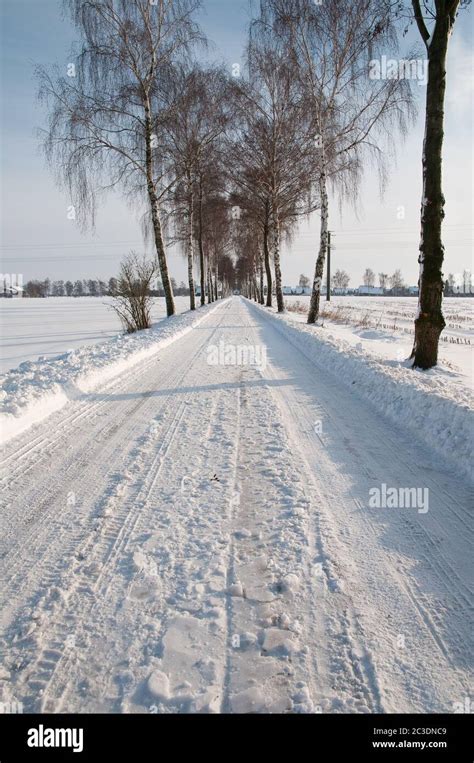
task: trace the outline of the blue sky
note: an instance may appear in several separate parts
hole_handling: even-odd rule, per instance
[[[67,63],[74,32],[68,20],[63,18],[60,0],[0,0],[2,49],[1,70],[1,109],[2,115],[1,164],[2,272],[22,273],[25,279],[45,277],[56,279],[95,277],[104,278],[116,274],[120,260],[130,249],[144,250],[138,216],[117,196],[111,195],[99,211],[95,233],[81,233],[74,222],[66,218],[69,201],[56,187],[38,147],[37,128],[44,124],[44,114],[36,99],[36,84],[33,76],[34,64]],[[416,283],[421,191],[421,154],[423,135],[423,109],[420,101],[420,115],[404,144],[394,135],[397,162],[392,167],[386,192],[381,200],[376,172],[368,171],[357,198],[357,214],[345,205],[340,213],[337,200],[333,199],[330,226],[334,234],[333,268],[341,267],[349,272],[352,286],[357,286],[366,267],[390,273],[400,266],[407,282]],[[462,12],[454,33],[449,54],[445,144],[444,185],[447,204],[444,236],[446,251],[445,272],[457,273],[472,266],[472,156],[472,12]],[[249,14],[247,0],[206,0],[200,20],[206,34],[214,44],[211,53],[215,60],[231,64],[240,61]],[[318,241],[318,219],[316,214],[310,224],[304,222],[283,258],[283,275],[285,284],[296,283],[300,272],[312,276]],[[187,278],[185,265],[179,251],[170,251],[170,269],[178,281]],[[418,86],[420,99],[424,98],[425,88]],[[400,219],[401,206],[406,216]]]

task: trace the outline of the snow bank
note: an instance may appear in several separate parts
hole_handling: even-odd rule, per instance
[[[414,338],[414,320],[416,316],[417,300],[413,298],[373,297],[357,298],[336,296],[331,298],[331,303],[322,302],[322,318],[327,330],[332,329],[337,336],[346,340],[354,345],[361,343],[364,351],[375,355],[380,360],[402,360],[410,354]],[[474,330],[474,300],[458,298],[444,298],[443,303],[443,311],[447,325],[441,336],[439,348],[439,370],[444,368],[458,385],[472,389],[473,347],[471,343]],[[288,308],[288,315],[295,321],[305,324],[310,302],[310,297],[285,297],[285,304]]]
[[[337,335],[336,330],[298,323],[287,314],[280,315],[249,301],[252,308],[264,314],[286,338],[320,368],[331,374],[373,405],[378,412],[408,431],[416,438],[437,452],[450,467],[472,480],[472,461],[474,418],[472,390],[460,385],[443,369],[437,368],[426,371],[412,371],[410,361],[398,362],[375,357],[364,352],[361,345],[355,347]]]
[[[0,423],[1,441],[5,442],[64,406],[68,401],[77,398],[81,393],[90,391],[160,351],[190,331],[221,305],[220,300],[218,303],[200,308],[198,312],[189,312],[161,320],[150,329],[130,335],[123,334],[105,342],[72,350],[53,358],[24,362],[15,369],[0,376]]]

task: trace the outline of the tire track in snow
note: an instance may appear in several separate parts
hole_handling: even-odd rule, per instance
[[[114,512],[104,520],[103,532],[99,531],[99,537],[91,536],[86,544],[81,547],[80,554],[87,562],[87,569],[77,575],[74,587],[77,600],[68,601],[68,608],[81,614],[81,624],[75,628],[75,638],[81,639],[81,632],[87,628],[87,623],[93,622],[103,602],[107,600],[108,591],[113,582],[114,565],[120,555],[125,553],[144,506],[159,475],[171,442],[182,419],[186,403],[186,399],[176,410],[171,412],[171,422],[160,431],[163,443],[152,460],[143,485],[132,500],[125,493],[119,496],[122,505],[120,511]],[[42,712],[58,712],[57,708],[61,708],[61,700],[70,683],[73,666],[77,663],[77,653],[75,649],[62,652],[44,689],[42,699]],[[92,581],[89,570],[91,565],[99,570],[97,575]]]
[[[299,456],[300,463],[305,464],[308,498],[314,513],[314,526],[313,571],[309,570],[308,578],[311,592],[311,600],[314,604],[313,631],[318,632],[324,638],[325,648],[313,649],[313,658],[316,663],[315,668],[323,683],[319,688],[319,706],[326,711],[344,709],[346,703],[352,704],[355,698],[366,701],[369,712],[383,712],[379,686],[371,656],[364,645],[363,635],[354,610],[354,605],[345,587],[343,578],[336,575],[334,560],[326,545],[318,508],[325,503],[319,488],[318,481],[307,459],[307,454],[311,449],[310,439],[307,435],[307,413],[293,398],[291,409],[287,409],[284,419],[286,431],[291,441],[291,447]],[[269,388],[277,406],[284,410],[287,406],[280,396],[278,387],[270,385]],[[280,378],[270,363],[267,367],[264,377],[274,382]],[[334,676],[338,677],[337,691],[334,691]],[[301,447],[301,437],[304,432],[304,447]]]
[[[294,462],[288,459],[288,449],[280,417],[259,370],[246,367],[241,371],[239,383],[239,404],[237,445],[233,479],[234,495],[230,505],[230,549],[227,573],[227,659],[221,712],[310,712],[314,709],[313,698],[314,680],[307,646],[308,610],[306,599],[308,575],[307,511],[309,507],[303,496]],[[245,339],[251,345],[258,344],[254,327],[241,303],[236,310],[236,324],[241,325],[239,340]]]
[[[111,395],[127,389],[131,382],[136,379],[137,371],[135,367],[118,379],[114,380],[92,394],[86,396],[86,401],[80,404],[81,408],[78,412],[53,414],[48,421],[48,432],[55,416],[61,419],[60,425],[61,434],[52,441],[58,443],[57,450],[65,462],[55,469],[62,472],[57,482],[65,483],[76,481],[83,468],[87,468],[91,459],[91,450],[96,444],[98,439],[105,441],[106,448],[110,439],[117,431],[118,423],[114,420],[104,434],[104,425],[102,419],[98,419],[98,410],[105,409],[104,417],[115,403]],[[8,480],[6,500],[15,501],[16,511],[10,512],[11,524],[10,531],[4,524],[6,517],[2,515],[2,536],[9,549],[10,554],[16,550],[14,540],[21,532],[20,518],[22,509],[26,512],[25,525],[36,522],[38,513],[35,507],[49,504],[50,495],[45,501],[41,501],[41,495],[50,479],[50,470],[40,471],[41,465],[47,454],[49,462],[53,455],[48,451],[42,459],[33,458],[28,466],[21,465],[17,471],[16,476],[20,475],[22,485],[29,469],[35,468],[36,472],[34,481],[35,485],[31,492],[24,495],[18,495],[15,483],[15,473],[6,475],[4,480]],[[145,392],[149,385],[148,372],[155,373],[157,366],[157,358],[153,357],[143,363],[141,376],[134,391],[136,395]],[[86,435],[87,441],[82,437],[75,438],[72,451],[67,452],[71,436],[71,425],[83,418],[87,419],[82,424],[82,435]],[[125,412],[120,423],[127,431],[122,432],[125,442],[134,426],[133,418]],[[164,381],[171,390],[179,380],[178,372],[174,368]],[[6,446],[3,450],[14,450],[7,460],[15,459],[15,447]],[[31,537],[35,537],[40,524],[36,523],[31,532]],[[42,437],[36,447],[50,441],[49,437]],[[103,395],[104,399],[97,402],[92,401],[88,398]],[[22,545],[28,544],[28,539],[21,535]],[[60,488],[50,489],[48,493],[60,492]],[[6,562],[10,571],[12,567],[7,557]],[[27,435],[20,435],[18,442]],[[166,353],[166,347],[158,360]],[[77,461],[82,457],[82,462]],[[129,420],[131,424],[127,427]]]
[[[363,407],[364,430],[354,417],[361,404],[317,370],[271,328],[272,321],[240,300],[232,300],[189,337],[162,354],[164,368],[147,363],[116,383],[118,397],[139,394],[144,401],[123,403],[117,420],[117,400],[80,402],[70,455],[61,452],[73,438],[66,431],[55,440],[54,453],[33,463],[42,444],[35,429],[35,452],[22,440],[29,481],[49,462],[50,474],[40,479],[37,491],[24,489],[18,497],[23,529],[14,563],[24,574],[24,590],[16,579],[12,611],[21,617],[8,633],[12,662],[25,665],[12,673],[12,688],[27,707],[36,707],[43,690],[43,708],[83,711],[149,711],[153,702],[159,712],[300,711],[450,710],[445,701],[462,699],[465,684],[460,655],[467,650],[463,624],[470,593],[452,550],[454,541],[465,547],[462,491],[446,478],[442,494],[447,510],[422,517],[367,515],[363,492],[376,481],[425,480],[435,492],[439,482],[412,457],[402,437]],[[272,361],[263,378],[255,369],[209,368],[200,354],[207,344],[220,341],[268,345]],[[61,482],[74,478],[85,494],[77,519],[53,497]],[[399,631],[407,634],[408,650],[397,652],[392,642]],[[319,438],[310,429],[314,412],[326,422]],[[191,477],[191,489],[183,496],[179,487],[183,476]],[[21,546],[26,540],[32,544],[38,534],[38,555]],[[161,416],[153,435],[149,428],[151,411]],[[452,632],[447,637],[443,617],[453,613]],[[444,613],[435,609],[444,593],[450,597]],[[146,393],[158,383],[163,394],[156,399]],[[230,595],[233,584],[240,584],[243,595]],[[88,466],[95,453],[99,458],[94,470]],[[68,636],[77,637],[72,650],[66,643]],[[97,419],[89,406],[101,405]]]
[[[169,383],[170,392],[168,396],[164,398],[160,398],[161,403],[161,407],[166,409],[167,401],[173,394],[173,387],[177,384],[178,386],[188,372],[190,367],[202,349],[202,342],[198,342],[198,347],[194,352],[193,357],[184,361],[184,371],[181,370],[176,380],[176,373],[172,384]],[[51,561],[47,560],[47,567],[43,579],[46,583],[45,590],[47,591],[49,587],[58,582],[67,590],[68,582],[68,573],[65,579],[58,581],[58,573],[56,567],[56,560],[52,559]],[[60,660],[62,652],[58,651],[58,643],[53,643],[51,649],[46,648],[44,651],[52,658],[44,664],[41,657],[37,660],[40,665],[40,675],[44,678],[45,672],[44,668],[47,667],[50,671],[57,666]],[[64,652],[64,633],[71,634],[71,625],[68,623],[67,627],[63,627],[58,641]],[[140,399],[137,403],[132,406],[132,414],[137,412],[149,399],[147,395]],[[74,536],[70,544],[63,551],[70,554],[77,543],[76,539]],[[114,422],[111,430],[114,435],[120,433],[120,423]],[[94,530],[89,537],[94,542],[97,536]],[[48,632],[51,628],[51,624],[49,621],[43,629]],[[12,634],[7,634],[7,640],[12,640],[16,637]],[[33,578],[37,571],[30,571],[30,577]],[[90,452],[87,452],[87,459],[90,460]],[[165,381],[171,382],[169,375]],[[127,411],[127,421],[131,411]],[[84,590],[87,595],[88,590],[86,585]],[[15,657],[11,658],[11,662],[15,663]],[[41,636],[41,631],[38,631],[37,636]],[[19,565],[21,568],[22,563],[19,559]],[[47,526],[47,516],[44,521]],[[24,661],[22,656],[20,662]],[[133,421],[133,414],[130,420]],[[182,408],[186,403],[182,403]],[[37,532],[37,526],[34,531]],[[25,581],[22,581],[23,586]]]
[[[274,319],[257,310],[261,318],[262,337],[279,350],[275,359],[279,376],[289,373],[290,363],[296,374],[291,386],[274,388],[274,394],[282,398],[289,423],[297,421],[299,438],[305,443],[301,453],[309,460],[308,472],[314,474],[322,493],[323,529],[334,562],[342,561],[343,577],[351,583],[352,598],[356,605],[362,640],[367,646],[377,673],[384,707],[391,710],[446,711],[468,691],[466,663],[470,650],[466,637],[467,612],[471,605],[460,571],[465,572],[466,538],[457,508],[464,505],[464,488],[445,472],[439,472],[449,489],[437,492],[438,483],[432,476],[431,455],[419,445],[415,446],[394,426],[375,416],[368,406],[337,385],[337,381],[314,366],[301,348],[281,336]],[[397,485],[428,485],[432,499],[428,515],[375,512],[366,508],[369,487],[381,482]],[[308,423],[317,407],[324,426],[324,438],[308,437]],[[457,616],[448,618],[449,609],[438,607],[439,597],[430,593],[443,590],[448,594]],[[415,576],[406,562],[411,556],[427,568]],[[395,553],[385,549],[381,534],[389,529]],[[407,639],[407,649],[396,648],[397,633]],[[350,476],[356,475],[353,486],[342,470],[344,466]],[[296,367],[291,346],[302,360]],[[433,654],[430,646],[434,642],[441,650]],[[298,394],[297,389],[304,403],[298,413]],[[360,556],[359,547],[367,549],[365,555]],[[351,561],[354,553],[360,569]],[[392,621],[396,611],[399,624]],[[416,630],[413,622],[424,624]],[[384,643],[393,645],[384,652]],[[354,515],[349,499],[357,509]],[[425,615],[420,622],[420,607]],[[257,311],[249,306],[252,316]]]
[[[154,436],[162,438],[163,444],[145,476],[145,484],[141,486],[141,476],[136,480],[138,493],[131,497],[132,510],[128,504],[124,495],[124,507],[121,516],[117,518],[118,532],[108,532],[107,538],[111,534],[116,540],[107,557],[98,554],[99,544],[93,545],[90,552],[84,547],[80,554],[87,559],[87,568],[96,567],[102,570],[91,589],[87,576],[78,583],[69,595],[68,609],[80,612],[83,626],[85,615],[87,623],[94,622],[96,615],[100,615],[100,603],[107,601],[110,584],[118,570],[114,564],[121,557],[126,556],[131,535],[136,529],[142,515],[146,516],[145,509],[150,495],[160,474],[168,450],[175,440],[175,433],[183,418],[183,414],[193,395],[192,386],[180,402],[177,410],[170,408],[168,412],[172,419],[170,424],[156,432]],[[69,677],[77,655],[77,650],[63,650],[61,653],[57,652],[54,670],[43,693],[42,705],[43,709],[53,709],[60,706],[61,697],[67,690],[70,683]],[[64,634],[72,631],[74,623],[64,622],[57,624],[61,634],[59,642],[64,641]],[[192,371],[194,360],[190,360],[180,382]],[[81,641],[81,633],[87,629],[78,627],[76,631],[77,639]],[[211,338],[217,329],[214,328],[207,332]],[[52,655],[52,648],[46,647],[46,654]],[[74,592],[83,599],[73,600]],[[194,356],[197,357],[202,350],[198,349]],[[96,540],[92,534],[92,543]],[[100,585],[103,577],[104,585]],[[48,667],[52,667],[51,661]]]
[[[44,493],[46,484],[52,479],[49,473],[43,475],[39,485],[33,489],[33,494],[29,493],[22,500],[22,504],[27,506],[33,517],[27,521],[27,526],[31,525],[29,536],[20,535],[21,527],[15,526],[15,530],[20,536],[16,544],[11,544],[9,553],[4,560],[9,572],[9,583],[15,574],[21,574],[23,585],[24,566],[22,557],[18,556],[17,563],[11,562],[9,557],[14,554],[19,546],[37,542],[39,532],[45,529],[49,535],[50,512],[40,510],[52,504],[52,498],[56,495],[63,495],[63,506],[67,506],[67,498],[65,486],[70,487],[79,482],[82,487],[90,481],[84,479],[84,470],[91,472],[91,482],[97,474],[97,464],[91,456],[91,446],[95,445],[94,451],[98,451],[97,444],[100,443],[99,461],[104,467],[104,478],[109,469],[109,465],[123,449],[123,441],[133,433],[134,424],[134,415],[149,402],[150,396],[143,391],[148,385],[147,382],[139,393],[139,400],[128,408],[126,415],[119,421],[114,421],[108,429],[106,439],[102,439],[103,428],[102,422],[98,422],[99,432],[95,431],[87,439],[86,443],[81,443],[76,449],[73,456],[69,456],[65,465],[60,465],[59,474],[52,474],[55,481],[54,486],[48,485],[46,498],[38,500],[36,496]],[[82,504],[91,504],[91,499],[85,500],[82,494]],[[167,401],[161,401],[161,407],[165,406]],[[110,399],[103,404],[110,406]],[[91,512],[95,507],[91,506]],[[36,520],[39,514],[40,520]]]

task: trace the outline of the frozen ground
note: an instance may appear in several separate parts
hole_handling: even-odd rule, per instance
[[[413,343],[414,329],[413,325],[417,308],[417,298],[377,298],[331,297],[331,302],[327,303],[324,296],[322,300],[323,317],[320,323],[353,347],[359,346],[370,355],[390,361],[403,361],[410,355]],[[474,319],[474,298],[448,298],[443,301],[443,308],[446,324],[440,344],[440,367],[450,373],[452,383],[468,386],[472,390],[473,382]],[[284,297],[291,317],[298,321],[305,322],[310,297]]]
[[[211,305],[194,312],[188,311],[183,314],[158,320],[150,330],[138,332],[130,335],[122,333],[102,343],[86,345],[51,358],[41,358],[36,361],[24,361],[15,369],[0,376],[0,442],[6,441],[65,406],[68,402],[106,382],[135,366],[139,372],[139,364],[199,324],[205,315],[217,307]]]
[[[13,369],[24,361],[34,361],[41,357],[50,358],[76,348],[99,343],[120,333],[121,325],[115,313],[110,307],[112,300],[107,297],[87,297],[75,298],[60,297],[44,299],[0,299],[1,348],[0,373]],[[152,315],[155,321],[166,315],[164,299],[156,299]],[[181,313],[189,308],[189,297],[176,297],[177,312]]]
[[[200,324],[190,328],[186,315],[174,320],[185,333],[169,334],[170,343],[110,379],[74,395],[62,408],[6,444],[2,452],[3,498],[1,537],[2,576],[0,701],[22,702],[26,711],[129,712],[452,712],[466,707],[472,680],[469,614],[472,607],[468,484],[426,441],[382,410],[383,394],[369,401],[362,373],[376,385],[387,372],[387,397],[392,396],[392,372],[400,389],[409,369],[375,366],[357,350],[343,363],[338,339],[330,340],[234,297],[202,315]],[[399,489],[416,488],[429,498],[416,508],[373,508],[369,492],[384,485]],[[236,346],[255,352],[260,364],[229,364]],[[220,362],[209,364],[217,347]],[[406,398],[419,394],[417,382]]]

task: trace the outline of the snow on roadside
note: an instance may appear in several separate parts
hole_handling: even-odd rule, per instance
[[[332,297],[331,303],[324,303],[319,323],[353,345],[361,345],[364,352],[375,355],[380,359],[400,362],[409,356],[413,347],[415,310],[417,303],[417,299],[385,297],[379,299],[370,297],[355,299],[348,297]],[[438,371],[444,369],[452,384],[472,388],[474,347],[470,344],[474,328],[471,300],[448,298],[442,301],[447,325],[442,334],[439,349]],[[285,297],[285,304],[292,319],[305,324],[309,307],[309,298],[299,298]]]
[[[289,314],[280,315],[254,303],[249,303],[255,309],[268,316],[278,330],[313,362],[370,402],[378,412],[408,431],[439,454],[455,471],[472,479],[472,457],[474,422],[473,391],[452,381],[444,369],[437,368],[426,371],[412,371],[409,361],[398,363],[366,354],[360,345],[355,347],[338,335],[336,330],[299,323]]]
[[[115,338],[123,332],[119,318],[113,309],[114,298],[108,296],[96,297],[86,296],[78,298],[72,297],[49,297],[45,299],[0,299],[0,323],[2,327],[0,365],[0,374],[6,373],[17,368],[20,363],[27,361],[36,361],[45,358],[50,359],[73,349],[79,349],[87,345],[99,344]],[[151,307],[151,319],[153,324],[166,317],[166,305],[163,297],[153,297]],[[183,314],[189,310],[189,296],[176,295],[175,300],[176,314]]]
[[[70,400],[76,399],[81,393],[90,391],[157,353],[186,334],[199,324],[223,302],[200,308],[198,312],[189,312],[161,320],[150,329],[130,335],[123,334],[105,342],[69,351],[54,358],[23,362],[15,369],[0,376],[0,423],[1,441],[6,442],[61,408]]]

